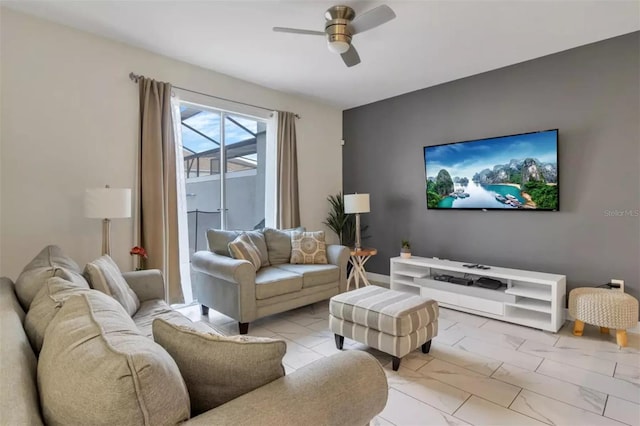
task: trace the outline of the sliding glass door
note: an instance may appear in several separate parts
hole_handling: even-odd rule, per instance
[[[186,102],[182,102],[180,106],[181,131],[186,189],[190,257],[195,251],[207,249],[206,230],[210,228],[251,230],[264,227],[265,215],[266,121],[257,118],[228,112]]]

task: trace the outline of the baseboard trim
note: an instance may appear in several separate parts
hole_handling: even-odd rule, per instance
[[[377,282],[382,283],[387,285],[387,288],[390,284],[390,276],[388,275],[380,274],[369,272],[367,272],[366,275],[368,280]]]
[[[368,279],[375,282],[385,284],[386,288],[390,286],[390,276],[382,274],[367,272],[366,274]],[[627,330],[627,333],[640,334],[640,320],[636,326]],[[564,314],[565,320],[572,321],[574,320],[569,314],[568,308],[564,308]]]

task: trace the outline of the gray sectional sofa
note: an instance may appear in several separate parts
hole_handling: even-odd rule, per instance
[[[78,293],[62,300],[53,298],[57,311],[51,315],[40,342],[32,349],[33,335],[25,331],[25,316],[29,315],[28,324],[33,322],[35,303],[27,303],[32,296],[17,288],[11,278],[0,278],[0,425],[89,424],[154,425],[158,424],[247,425],[360,425],[365,424],[384,408],[387,397],[386,377],[378,362],[369,354],[359,351],[348,351],[316,362],[262,386],[194,417],[190,415],[187,389],[176,364],[168,353],[150,337],[152,319],[162,318],[169,322],[209,330],[203,322],[195,324],[163,302],[164,282],[159,271],[141,271],[122,274],[141,303],[137,311],[132,317],[109,295],[85,287],[80,280],[81,273],[73,261],[59,263],[61,253],[55,247],[47,259],[39,264],[39,272],[31,277],[30,288],[64,283],[73,288],[73,280],[80,282]]]
[[[192,258],[194,296],[202,306],[202,314],[207,315],[209,307],[238,321],[240,334],[246,334],[249,327],[249,323],[259,318],[293,309],[330,298],[346,290],[349,248],[339,245],[326,245],[327,264],[289,264],[292,252],[290,233],[303,228],[285,231],[266,228],[261,231],[248,232],[259,245],[263,244],[268,260],[257,272],[249,261],[230,258],[228,244],[236,238],[242,231],[226,231],[210,229],[207,233],[209,250],[197,251]]]

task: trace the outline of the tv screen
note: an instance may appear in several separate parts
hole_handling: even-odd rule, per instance
[[[555,211],[559,209],[558,166],[558,129],[424,147],[427,209],[465,209],[540,210]]]

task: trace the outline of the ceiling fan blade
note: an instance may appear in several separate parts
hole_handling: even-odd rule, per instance
[[[395,18],[396,16],[392,9],[386,5],[382,5],[364,13],[361,15],[357,15],[350,25],[352,30],[352,34],[360,33],[376,27],[385,23]]]
[[[297,34],[311,35],[315,35],[326,36],[325,32],[309,30],[302,29],[298,29],[282,27],[273,27],[273,31],[278,32],[292,33]]]
[[[346,52],[341,54],[341,56],[346,66],[349,67],[355,66],[361,62],[359,55],[357,51],[353,45],[351,45],[350,48]]]

